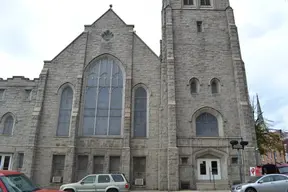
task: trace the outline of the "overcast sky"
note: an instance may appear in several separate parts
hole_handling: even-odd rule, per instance
[[[37,78],[43,66],[43,61],[52,59],[84,30],[84,24],[91,24],[109,8],[109,4],[113,4],[114,11],[128,24],[134,24],[136,32],[158,55],[160,50],[159,42],[161,35],[161,0],[147,0],[143,1],[135,0],[81,0],[76,1],[68,0],[0,0],[0,77],[5,78],[18,75],[30,78]],[[266,118],[274,121],[274,128],[288,129],[288,58],[288,0],[230,0],[231,5],[234,10],[236,21],[238,27],[243,58],[246,66],[250,95],[258,93],[261,101],[263,111]]]

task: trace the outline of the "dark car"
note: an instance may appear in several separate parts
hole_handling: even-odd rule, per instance
[[[284,163],[278,164],[279,163],[275,164],[266,164],[262,166],[262,175],[269,174],[278,174],[276,173],[288,175],[288,164]]]

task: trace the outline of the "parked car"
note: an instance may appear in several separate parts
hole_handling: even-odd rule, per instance
[[[70,192],[97,192],[125,192],[129,191],[129,184],[124,175],[122,174],[92,174],[85,177],[78,182],[75,183],[65,184],[60,187],[60,190]]]
[[[234,192],[288,192],[288,176],[283,174],[270,174],[266,175],[253,177],[251,177],[249,181],[246,183],[235,185],[233,185],[231,191]]]
[[[0,192],[60,192],[59,190],[55,190],[43,189],[36,185],[24,174],[19,172],[3,170],[0,170]]]
[[[261,166],[257,166],[255,169],[256,173],[256,176],[259,176],[269,174],[283,174],[288,175],[288,164],[286,163],[281,163],[273,164],[267,163],[269,164],[265,164]]]
[[[277,168],[278,168],[280,174],[283,174],[288,175],[288,164],[286,163],[282,163],[284,164],[277,164]]]

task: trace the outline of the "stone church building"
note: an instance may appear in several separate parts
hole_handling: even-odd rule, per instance
[[[85,30],[61,52],[51,60],[45,62],[39,78],[32,80],[17,76],[6,79],[0,79],[0,169],[18,170],[26,174],[41,186],[57,187],[63,183],[78,181],[89,173],[124,173],[133,188],[160,190],[197,189],[213,188],[214,184],[217,189],[224,189],[239,179],[237,151],[233,150],[229,142],[234,139],[238,140],[242,138],[250,143],[242,153],[243,173],[248,176],[250,166],[255,166],[255,133],[253,127],[253,117],[250,109],[245,69],[240,50],[237,28],[235,24],[233,11],[229,4],[229,0],[163,0],[162,15],[162,29],[161,52],[159,56],[154,53],[134,31],[134,26],[126,24],[114,11],[112,7],[91,25],[85,25]]]

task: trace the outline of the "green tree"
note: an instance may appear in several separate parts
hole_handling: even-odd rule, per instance
[[[258,150],[261,155],[267,154],[267,152],[273,152],[277,151],[281,153],[282,152],[284,153],[283,141],[282,132],[278,130],[274,130],[270,128],[271,126],[270,121],[264,119],[259,100],[258,96],[257,94],[256,108],[254,102],[252,102],[252,106],[254,119],[254,123],[256,135]]]
[[[267,154],[267,152],[271,152],[278,151],[281,153],[283,153],[283,145],[281,132],[280,134],[277,130],[277,132],[272,132],[264,125],[256,122],[255,123],[255,127],[257,143],[259,152],[262,155]]]

